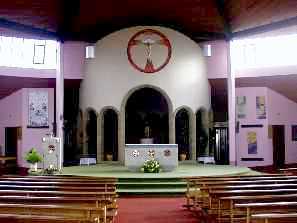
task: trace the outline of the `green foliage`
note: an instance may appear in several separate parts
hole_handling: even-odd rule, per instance
[[[32,164],[37,163],[42,161],[42,157],[39,154],[36,149],[33,148],[26,154],[25,159],[27,162]]]
[[[160,166],[159,162],[157,160],[153,159],[149,160],[146,160],[144,163],[142,168],[141,169],[142,172],[147,173],[159,173],[161,169]]]

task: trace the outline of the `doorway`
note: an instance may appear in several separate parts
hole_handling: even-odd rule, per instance
[[[274,168],[279,169],[284,167],[285,163],[285,126],[283,125],[274,125],[272,126],[273,138],[273,164]]]
[[[5,154],[3,155],[8,156],[15,157],[17,156],[18,138],[18,132],[19,127],[6,127],[5,130]]]

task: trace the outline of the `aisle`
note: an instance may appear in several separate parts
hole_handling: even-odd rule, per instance
[[[143,197],[129,197],[125,198],[119,198],[118,205],[119,203],[119,209],[118,223],[180,223],[196,223],[198,222],[197,218],[193,214],[182,207],[183,204],[185,204],[185,199],[176,197],[171,198],[169,197],[160,198],[156,197],[151,198],[149,197],[141,198]]]

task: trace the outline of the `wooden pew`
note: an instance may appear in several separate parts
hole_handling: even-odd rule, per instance
[[[77,204],[85,206],[94,207],[101,207],[106,205],[108,207],[114,203],[116,201],[113,199],[102,197],[65,197],[61,196],[53,197],[44,197],[38,196],[34,197],[17,195],[1,195],[0,198],[0,202],[13,203],[17,203],[38,204]]]
[[[235,204],[235,207],[238,208],[245,209],[245,213],[246,223],[250,223],[251,221],[251,215],[254,214],[258,213],[261,211],[276,211],[276,210],[280,212],[283,211],[288,212],[288,210],[295,211],[297,211],[297,202],[292,202],[279,202],[251,203],[247,203]]]
[[[187,178],[184,179],[187,181],[187,185],[186,198],[187,202],[185,206],[190,207],[194,206],[192,205],[190,201],[195,199],[195,196],[201,196],[201,198],[208,197],[205,194],[200,192],[200,187],[203,186],[210,184],[213,181],[214,185],[222,183],[223,184],[228,181],[250,181],[269,180],[274,181],[281,180],[291,180],[290,185],[292,181],[297,180],[297,176],[289,176],[281,174],[276,174],[274,175],[265,175],[243,176],[233,176],[209,177]]]
[[[115,178],[110,177],[106,178],[91,177],[65,176],[27,176],[9,175],[4,175],[0,177],[0,180],[13,180],[32,181],[39,181],[37,182],[45,181],[49,182],[54,181],[61,181],[65,182],[69,181],[71,182],[75,181],[80,182],[93,182],[91,181],[98,182],[117,182],[117,179]]]
[[[261,189],[263,190],[229,190],[223,191],[225,190],[213,191],[209,192],[210,194],[209,198],[209,202],[206,207],[203,208],[207,209],[208,213],[218,216],[219,206],[219,201],[221,197],[236,196],[258,196],[270,194],[276,195],[287,194],[295,194],[297,193],[297,189],[270,189],[272,190],[266,189],[267,190]]]
[[[115,191],[115,186],[113,187],[106,187],[105,185],[99,186],[91,186],[87,187],[83,186],[59,186],[61,185],[51,186],[53,185],[48,186],[42,185],[43,186],[35,185],[12,185],[10,184],[6,185],[0,184],[0,190],[32,190],[37,191],[41,190],[46,191],[87,191],[91,192],[92,191],[97,192],[95,191],[102,192],[111,192]]]
[[[27,215],[25,211],[22,212],[21,206],[24,206],[28,209],[47,217],[51,212],[56,217],[64,218],[69,216],[58,216],[59,210],[63,210],[63,213],[67,213],[75,210],[76,214],[89,209],[88,213],[93,210],[98,209],[103,210],[104,214],[102,218],[106,223],[106,216],[110,217],[107,219],[114,219],[117,211],[117,207],[115,203],[117,195],[116,192],[116,178],[111,178],[105,179],[85,177],[73,177],[55,176],[47,177],[41,176],[35,177],[4,176],[6,177],[0,177],[0,215],[9,214],[14,214],[11,210],[17,211],[17,215]],[[84,213],[81,217],[77,216],[79,220],[87,220]],[[5,203],[7,206],[5,210],[4,206]]]
[[[284,213],[268,213],[266,212],[262,214],[252,214],[251,218],[257,222],[261,221],[262,223],[264,219],[264,223],[278,222],[278,223],[282,222],[284,223],[293,222],[297,222],[297,214],[296,212]]]
[[[197,205],[198,204],[202,204],[203,207],[207,206],[211,209],[214,202],[210,196],[214,194],[212,191],[216,191],[216,195],[220,194],[219,193],[218,191],[223,191],[222,193],[224,193],[224,191],[233,191],[239,190],[238,192],[239,194],[241,190],[246,190],[244,191],[251,190],[251,191],[258,190],[263,190],[284,189],[293,190],[297,191],[297,184],[291,184],[281,183],[279,184],[257,184],[235,185],[222,185],[208,186],[204,186],[199,188],[199,191],[197,190],[193,192],[193,195],[188,196],[187,199],[193,199],[193,205],[195,209]],[[261,192],[264,193],[266,192]],[[208,200],[209,202],[206,201]]]
[[[107,216],[105,208],[89,207],[78,206],[68,205],[42,205],[22,204],[14,203],[8,204],[4,203],[0,203],[0,214],[13,214],[18,213],[16,214],[31,215],[44,216],[67,217],[83,219],[95,221],[96,219],[100,219],[100,221],[106,223],[109,216]]]
[[[0,212],[0,222],[19,223],[66,223],[64,222],[71,223],[91,223],[98,222],[100,221],[88,220],[83,218],[63,217],[53,216],[49,216],[44,215],[42,216],[38,215],[34,215],[14,214],[1,214]]]
[[[226,218],[226,215],[228,220],[233,219],[233,217],[239,213],[235,211],[235,203],[244,203],[249,202],[247,203],[258,202],[267,202],[288,201],[296,201],[297,199],[297,194],[285,194],[281,195],[269,194],[264,194],[266,195],[250,196],[237,196],[221,197],[219,198],[218,209],[218,217],[219,221]]]

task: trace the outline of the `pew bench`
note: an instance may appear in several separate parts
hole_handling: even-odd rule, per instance
[[[296,201],[297,199],[297,194],[288,194],[280,195],[266,194],[268,195],[248,196],[240,196],[220,197],[219,200],[218,213],[218,217],[219,221],[229,220],[233,218],[238,215],[242,215],[242,211],[238,212],[235,208],[235,203],[243,203],[268,202],[289,201]]]
[[[42,205],[24,204],[12,203],[8,204],[4,203],[0,203],[0,213],[3,214],[16,214],[14,213],[25,215],[30,215],[47,216],[75,218],[90,220],[94,221],[99,218],[99,222],[104,222],[104,223],[112,221],[116,213],[111,213],[106,211],[106,208],[89,207],[70,205]]]
[[[280,212],[284,212],[285,213],[289,211],[289,210],[293,211],[297,211],[297,202],[292,202],[273,202],[251,203],[247,203],[235,204],[235,208],[244,209],[245,215],[246,223],[250,223],[251,221],[251,215],[254,214],[260,213],[264,211]],[[233,222],[232,220],[231,218],[231,222]]]
[[[107,198],[89,197],[39,197],[41,196],[36,197],[20,196],[12,195],[14,196],[1,195],[0,198],[0,202],[11,203],[16,203],[37,204],[63,204],[82,205],[86,207],[101,207],[105,206],[109,209],[117,209],[117,207],[116,200]]]
[[[94,222],[94,220],[80,219],[82,218],[65,217],[57,216],[59,217],[53,216],[49,216],[43,215],[45,216],[35,215],[15,214],[4,214],[0,213],[0,222],[19,223],[66,223],[64,222],[71,223],[99,223],[99,220],[96,219]]]
[[[295,212],[291,213],[270,213],[256,214],[252,214],[251,218],[256,222],[271,223],[276,222],[278,223],[297,222],[297,213]]]

